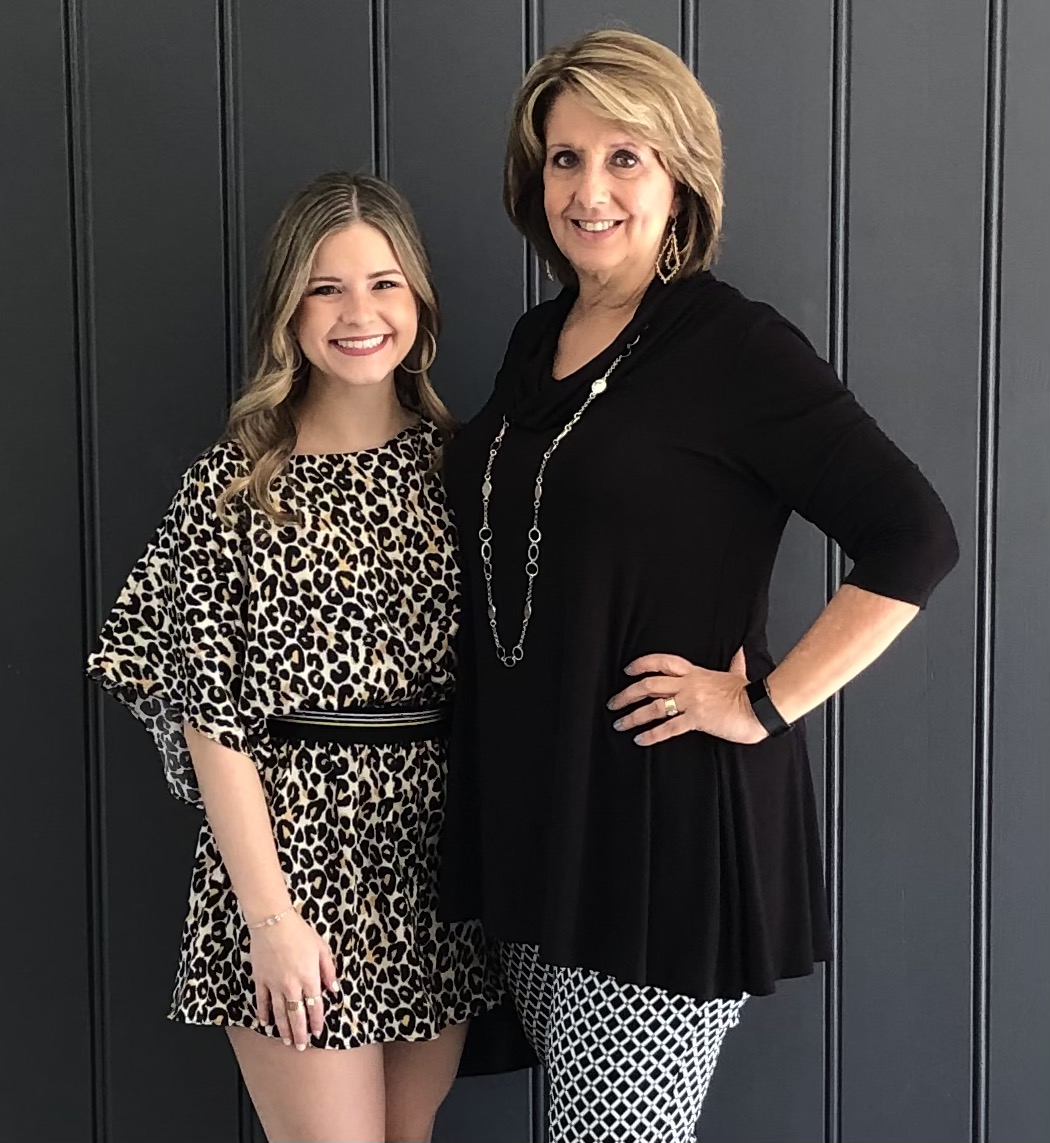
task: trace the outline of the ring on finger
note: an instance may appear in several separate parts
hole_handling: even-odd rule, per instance
[[[322,999],[321,994],[316,996],[309,996],[304,998],[304,1002],[307,1007],[312,1007],[318,1002]]]
[[[305,1003],[303,999],[296,999],[298,1000],[287,1001],[285,1005],[287,1012],[297,1012],[303,1009]]]
[[[663,698],[664,712],[665,717],[669,718],[677,716],[681,713],[678,707],[674,696],[671,696]]]

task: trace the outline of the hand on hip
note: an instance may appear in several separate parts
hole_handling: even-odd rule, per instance
[[[622,732],[637,730],[634,741],[641,746],[650,746],[675,736],[695,730],[736,743],[749,744],[761,741],[767,734],[753,712],[745,692],[747,681],[744,653],[742,647],[734,656],[727,671],[716,671],[696,666],[680,656],[668,654],[651,654],[635,659],[624,670],[630,676],[645,675],[614,696],[607,704],[610,710],[618,711],[634,706],[633,710],[617,719],[613,728]]]

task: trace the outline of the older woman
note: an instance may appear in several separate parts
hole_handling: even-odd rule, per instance
[[[713,108],[689,71],[672,52],[640,36],[607,30],[550,53],[531,68],[515,105],[504,198],[510,217],[565,285],[559,297],[528,312],[515,327],[491,400],[446,450],[446,480],[458,527],[467,591],[443,859],[443,910],[449,919],[479,916],[496,939],[523,1024],[551,1079],[551,1140],[678,1143],[691,1137],[721,1042],[747,996],[772,993],[778,979],[806,974],[830,952],[817,825],[801,718],[868,666],[908,624],[958,557],[953,528],[938,497],[916,467],[890,442],[796,329],[769,306],[751,301],[709,273],[722,216],[720,138]],[[785,523],[794,509],[838,541],[855,563],[845,583],[794,649],[776,665],[765,635],[770,574]]]

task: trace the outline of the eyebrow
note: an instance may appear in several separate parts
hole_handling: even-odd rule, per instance
[[[368,281],[392,275],[405,276],[400,269],[392,268],[375,272],[367,276]],[[307,283],[321,282],[340,283],[343,279],[333,276],[312,276]]]
[[[628,146],[639,147],[643,145],[640,140],[636,140],[626,136],[621,140],[608,144],[610,149]],[[546,143],[546,150],[557,149],[563,149],[576,150],[578,148],[572,144],[561,142]]]

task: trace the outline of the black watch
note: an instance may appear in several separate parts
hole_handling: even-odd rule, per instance
[[[791,724],[784,719],[771,700],[765,678],[761,678],[749,683],[746,688],[746,694],[754,713],[770,737],[775,737],[791,730]]]

